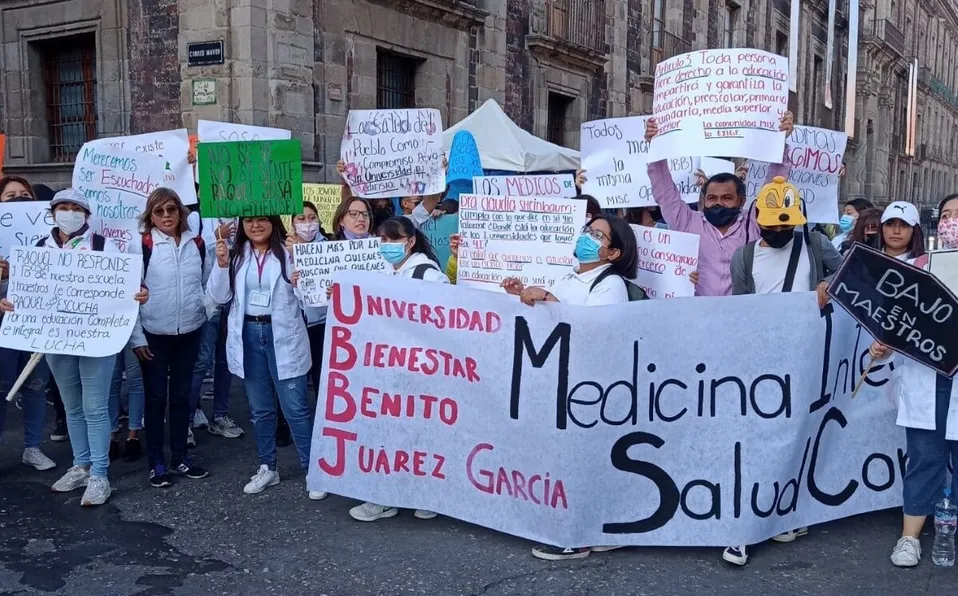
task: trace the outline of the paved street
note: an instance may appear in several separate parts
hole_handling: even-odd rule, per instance
[[[626,549],[573,562],[549,563],[533,559],[527,541],[442,517],[428,522],[414,519],[410,512],[373,524],[360,524],[346,514],[353,501],[336,497],[317,503],[308,500],[292,447],[280,449],[282,484],[256,496],[242,495],[242,487],[255,468],[255,449],[251,435],[234,442],[200,432],[197,456],[213,475],[202,481],[182,480],[169,490],[149,488],[145,463],[115,462],[110,471],[115,494],[107,506],[92,510],[79,507],[80,491],[66,495],[51,494],[48,487],[71,463],[69,443],[42,445],[59,466],[57,470],[39,473],[20,464],[22,429],[20,413],[12,406],[0,447],[0,595],[63,594],[85,596],[141,595],[270,594],[349,596],[356,595],[705,595],[833,595],[918,594],[953,595],[958,593],[958,569],[936,570],[930,562],[931,534],[924,535],[925,560],[917,570],[893,569],[887,557],[900,529],[899,511],[885,511],[813,528],[809,536],[791,545],[770,544],[753,550],[749,567],[737,570],[721,562],[717,549]],[[234,412],[249,432],[248,417],[236,407],[241,397],[234,392]]]

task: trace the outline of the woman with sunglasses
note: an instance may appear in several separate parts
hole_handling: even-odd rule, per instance
[[[191,416],[190,399],[194,364],[198,356],[202,328],[207,319],[204,290],[210,271],[204,241],[188,229],[188,211],[175,191],[159,187],[149,195],[144,212],[141,217],[142,240],[139,248],[143,255],[144,279],[153,292],[153,299],[141,308],[140,315],[143,339],[133,344],[142,369],[146,396],[145,421],[150,485],[161,489],[171,485],[171,475],[195,479],[205,478],[209,472],[195,464],[187,455],[187,442]],[[164,452],[164,437],[167,406],[171,459],[167,468]],[[138,248],[132,244],[133,253]]]
[[[307,375],[311,366],[310,348],[302,304],[294,290],[295,276],[290,274],[291,258],[285,247],[286,232],[279,216],[244,217],[238,226],[236,240],[230,250],[225,239],[217,239],[216,258],[208,284],[208,293],[217,304],[228,304],[227,331],[227,358],[230,371],[244,381],[254,427],[260,466],[244,489],[245,494],[255,494],[280,483],[276,458],[276,396],[287,421],[303,470],[308,468],[312,421],[307,395]],[[310,492],[308,497],[317,500],[325,498],[326,493]]]
[[[586,306],[600,306],[626,303],[630,300],[625,280],[633,280],[637,276],[638,252],[634,233],[624,220],[606,215],[599,215],[592,218],[582,230],[576,244],[575,253],[578,264],[573,271],[555,283],[551,289],[539,287],[527,287],[517,278],[513,277],[503,280],[502,285],[506,292],[519,297],[523,303],[533,307],[537,302],[560,302],[566,304]],[[571,548],[547,545],[538,545],[532,549],[533,557],[545,560],[570,560],[588,557],[593,552],[604,552],[620,548],[603,546]]]

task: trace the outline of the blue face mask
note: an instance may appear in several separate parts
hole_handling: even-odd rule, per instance
[[[840,230],[844,233],[850,232],[854,226],[856,220],[853,216],[846,214],[841,216],[839,223]]]
[[[600,242],[591,236],[586,234],[581,234],[578,238],[575,248],[575,256],[581,264],[597,263],[600,259],[599,252],[602,246]]]
[[[382,257],[389,263],[393,265],[396,265],[403,261],[406,256],[405,242],[381,242],[379,246],[379,251]]]

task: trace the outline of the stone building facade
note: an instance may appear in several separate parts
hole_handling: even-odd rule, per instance
[[[550,141],[577,148],[580,122],[596,118],[646,113],[651,109],[652,74],[658,62],[688,50],[712,47],[756,47],[788,55],[789,0],[0,0],[0,127],[7,135],[6,169],[58,187],[69,183],[72,158],[81,143],[89,138],[185,127],[194,131],[199,118],[287,128],[302,142],[307,181],[334,180],[342,132],[349,109],[437,107],[449,127],[490,97],[496,99],[519,125]],[[831,86],[835,109],[823,106],[828,0],[803,0],[798,90],[790,100],[798,121],[833,128],[842,128],[847,50],[847,0],[838,0]],[[859,143],[849,167],[854,173],[849,192],[881,198],[898,165],[888,148],[878,142],[868,158],[884,165],[859,181],[858,164],[870,163]],[[187,56],[190,43],[223,41],[223,64],[189,66]],[[898,113],[876,101],[860,99],[862,116],[882,135]],[[924,89],[954,89],[953,80],[938,70],[926,74]],[[955,122],[955,109],[943,91],[930,112]],[[950,166],[941,161],[940,176],[954,176],[953,144]],[[926,161],[947,156],[928,146],[922,155]],[[863,15],[863,47],[872,24]],[[909,40],[923,24],[916,16]],[[906,0],[874,0],[878,3],[906,4]],[[859,73],[871,68],[862,59]],[[931,131],[933,116],[923,121]]]

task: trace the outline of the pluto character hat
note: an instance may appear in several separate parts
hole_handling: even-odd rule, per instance
[[[756,199],[757,214],[756,223],[762,227],[787,226],[800,226],[805,224],[807,220],[802,211],[802,202],[797,188],[780,176],[776,176],[772,181],[761,188]]]

